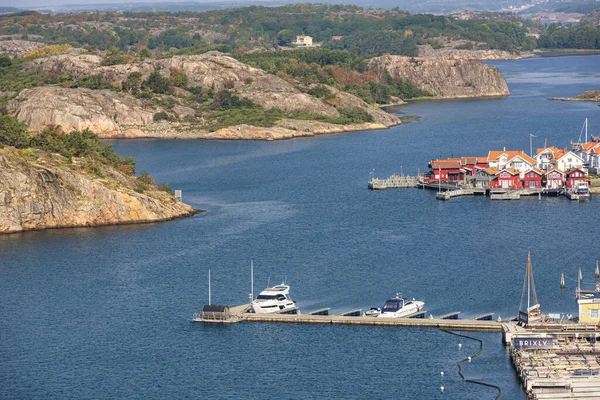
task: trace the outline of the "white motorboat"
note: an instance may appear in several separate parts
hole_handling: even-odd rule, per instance
[[[365,312],[365,316],[370,317],[376,317],[381,314],[381,308],[377,307],[373,307],[369,310]]]
[[[289,309],[293,309],[297,308],[294,300],[292,300],[289,294],[290,290],[290,286],[284,283],[272,287],[264,289],[251,304],[252,308],[255,313],[269,313],[284,312]]]
[[[396,318],[407,317],[421,311],[424,306],[424,302],[420,301],[412,300],[407,300],[401,297],[398,293],[395,298],[387,300],[382,308],[381,313],[376,317],[383,318]]]

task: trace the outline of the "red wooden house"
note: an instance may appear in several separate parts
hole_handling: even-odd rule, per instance
[[[543,171],[537,168],[534,168],[524,173],[523,184],[524,188],[542,188],[542,183]]]
[[[515,189],[520,189],[523,187],[522,182],[520,179],[520,172],[513,168],[506,168],[497,173],[497,179],[491,183],[490,188]]]
[[[546,188],[551,189],[561,189],[564,185],[564,172],[556,168],[553,168],[546,172]]]
[[[566,187],[569,188],[573,188],[580,182],[584,182],[589,184],[588,180],[586,179],[586,175],[584,171],[582,169],[576,168],[571,168],[573,169],[569,169],[566,173]]]
[[[461,170],[461,163],[460,158],[451,158],[444,160],[434,160],[429,163],[430,171],[426,179],[426,183],[431,182],[455,182],[463,179],[463,173]]]

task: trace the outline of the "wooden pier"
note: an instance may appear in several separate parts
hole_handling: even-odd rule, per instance
[[[368,183],[368,188],[372,190],[382,190],[400,188],[414,188],[418,186],[419,180],[417,176],[393,175],[386,179],[372,178]]]
[[[232,320],[236,322],[256,322],[289,323],[330,324],[377,326],[420,327],[425,327],[451,330],[468,331],[502,332],[502,323],[496,321],[467,319],[463,320],[458,319],[459,312],[454,312],[438,318],[425,318],[427,312],[423,311],[404,318],[377,318],[365,316],[360,308],[350,310],[334,315],[329,315],[329,308],[319,309],[306,314],[301,313],[295,314],[282,314],[276,313],[268,314],[248,313],[249,303],[231,308],[230,312]],[[193,322],[202,322],[199,318]]]
[[[452,190],[441,192],[436,193],[436,198],[442,200],[449,200],[454,197],[465,196],[470,196],[474,195],[474,191],[471,189],[454,189],[456,190]]]

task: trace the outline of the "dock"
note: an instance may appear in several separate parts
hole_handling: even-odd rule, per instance
[[[288,323],[327,324],[381,326],[414,327],[436,328],[449,330],[491,332],[503,332],[503,326],[500,322],[488,320],[458,319],[459,312],[453,312],[437,318],[426,318],[426,311],[422,311],[407,317],[399,318],[376,318],[364,316],[360,308],[353,309],[333,315],[329,315],[330,308],[324,308],[307,313],[287,314],[276,313],[266,314],[248,313],[249,303],[231,308],[230,312],[232,320],[236,322],[255,322]],[[193,322],[204,322],[194,318]]]
[[[524,328],[514,323],[503,324],[505,342],[510,348],[510,356],[520,379],[529,398],[541,400],[546,399],[590,399],[599,397],[600,389],[600,347],[596,340],[600,333],[595,325],[573,324],[553,324],[541,325]]]
[[[393,175],[386,179],[372,178],[368,183],[368,188],[372,190],[381,190],[401,188],[414,188],[418,186],[419,180],[417,176]]]
[[[474,195],[474,191],[471,189],[457,189],[453,190],[450,190],[436,193],[436,198],[442,200],[449,200],[452,198],[462,196],[470,196]]]

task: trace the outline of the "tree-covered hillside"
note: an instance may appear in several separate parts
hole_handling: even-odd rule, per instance
[[[197,49],[205,51],[212,45],[226,45],[225,50],[237,49],[242,51],[259,47],[267,49],[279,46],[288,46],[301,34],[312,36],[314,41],[332,49],[344,49],[361,56],[371,56],[389,53],[403,55],[416,55],[415,45],[429,43],[435,46],[437,37],[443,36],[454,39],[465,39],[480,43],[487,48],[507,50],[532,50],[535,46],[535,39],[527,35],[527,25],[518,19],[514,20],[483,18],[464,20],[448,16],[438,16],[430,14],[411,14],[400,10],[366,9],[354,6],[340,6],[297,4],[281,7],[252,7],[196,13],[192,12],[168,13],[121,13],[105,12],[50,15],[30,12],[0,16],[0,35],[14,35],[51,44],[70,44],[76,47],[87,46],[103,50],[114,47],[123,51],[140,51],[144,49],[167,51],[174,49]],[[341,36],[340,40],[331,40],[335,36]]]

